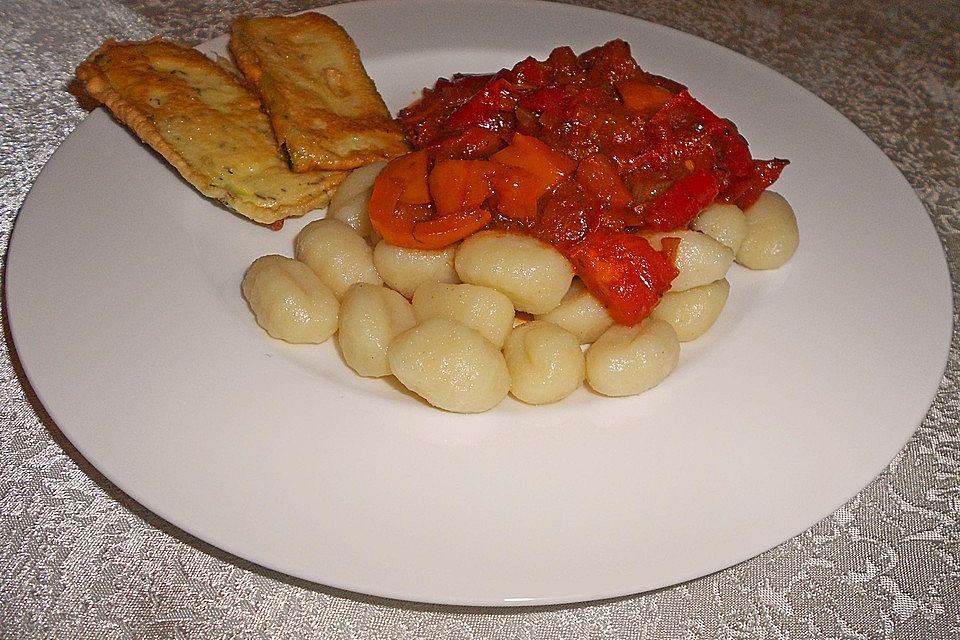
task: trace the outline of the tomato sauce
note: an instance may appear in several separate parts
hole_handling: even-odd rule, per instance
[[[746,209],[778,178],[787,160],[753,160],[746,142],[731,121],[722,119],[692,97],[682,84],[642,71],[623,40],[614,40],[577,56],[569,47],[558,47],[543,62],[530,57],[510,68],[490,75],[456,75],[424,90],[422,98],[399,113],[399,123],[416,151],[391,161],[377,178],[369,208],[372,226],[391,244],[414,248],[443,248],[483,228],[496,228],[531,235],[555,247],[572,262],[576,272],[618,323],[633,325],[647,316],[678,274],[672,260],[677,245],[668,243],[658,252],[638,232],[686,229],[699,212],[714,202],[729,202]]]

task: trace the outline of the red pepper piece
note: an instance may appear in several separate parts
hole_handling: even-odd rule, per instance
[[[595,84],[611,84],[618,81],[634,77],[641,72],[631,53],[629,45],[621,39],[616,39],[582,53],[578,59],[586,70],[588,79]]]
[[[732,124],[721,118],[700,102],[693,98],[688,91],[684,89],[671,98],[651,119],[651,123],[660,125],[675,135],[685,129],[705,134],[718,135]]]
[[[552,50],[545,63],[550,69],[553,81],[560,84],[576,75],[583,70],[577,56],[570,46],[560,46]]]
[[[719,191],[716,177],[705,170],[699,169],[677,181],[665,192],[643,206],[641,217],[645,229],[660,231],[668,231],[688,227],[695,217],[715,200]]]
[[[767,161],[753,160],[754,170],[751,175],[732,182],[723,194],[718,198],[720,201],[732,203],[744,210],[754,204],[764,190],[776,181],[783,169],[790,161],[779,159]]]
[[[598,231],[591,234],[571,252],[570,258],[576,271],[587,287],[605,306],[617,324],[633,325],[645,319],[667,291],[678,272],[668,252],[655,250],[646,239],[636,235],[620,232],[608,232]]]
[[[541,113],[549,109],[554,108],[561,104],[567,95],[566,89],[562,86],[554,85],[550,85],[536,90],[522,97],[518,102],[518,106],[525,108],[536,113]]]
[[[444,123],[444,128],[451,131],[459,130],[471,126],[479,126],[487,128],[496,128],[503,120],[503,113],[512,111],[518,99],[518,91],[515,85],[503,78],[495,78],[464,104],[451,114]]]
[[[461,104],[468,99],[494,78],[494,74],[478,74],[458,73],[449,78],[440,78],[436,83],[433,92],[438,92],[443,93],[444,100],[451,101],[459,100]]]
[[[437,158],[485,159],[503,148],[506,143],[498,132],[476,126],[468,128],[458,135],[446,138],[431,148]]]
[[[451,114],[470,99],[493,79],[494,75],[486,74],[480,75],[458,74],[451,79],[440,78],[432,89],[425,89],[420,99],[400,111],[397,121],[415,148],[421,149],[438,141],[444,133],[443,124]]]
[[[729,122],[729,129],[719,139],[718,144],[724,164],[732,179],[751,175],[755,172],[753,159],[746,141],[738,132],[733,124]]]
[[[600,227],[600,214],[603,204],[599,199],[586,192],[574,179],[567,179],[560,183],[554,192],[546,196],[541,206],[541,214],[535,225],[530,229],[531,233],[543,241],[553,246],[563,253],[582,241],[591,233]]]
[[[509,72],[503,75],[514,84],[527,88],[539,87],[545,85],[549,80],[549,71],[546,65],[532,57],[529,57],[517,63]]]
[[[615,209],[626,208],[633,200],[632,194],[625,186],[612,162],[604,155],[594,154],[580,161],[575,174],[576,181],[588,192],[607,203]]]

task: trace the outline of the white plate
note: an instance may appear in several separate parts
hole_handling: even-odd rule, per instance
[[[777,187],[797,208],[802,234],[801,247],[789,266],[770,274],[734,270],[729,306],[707,337],[685,346],[680,366],[665,383],[638,398],[606,399],[582,391],[555,406],[532,408],[510,400],[483,416],[452,415],[431,409],[383,380],[358,379],[341,363],[333,345],[294,348],[272,340],[257,328],[238,291],[242,272],[261,253],[292,253],[291,239],[312,215],[275,233],[246,222],[202,198],[101,110],[90,115],[53,156],[21,210],[9,254],[7,294],[12,335],[25,371],[51,417],[88,460],[127,493],[176,526],[238,556],[298,577],[358,592],[417,601],[478,605],[565,603],[633,593],[695,578],[749,558],[806,529],[850,498],[886,466],[923,418],[941,379],[951,332],[950,288],[943,252],[923,207],[887,158],[854,126],[804,89],[740,55],[682,33],[622,16],[554,4],[433,0],[347,4],[325,10],[350,31],[391,108],[398,109],[438,77],[460,71],[490,71],[566,43],[578,51],[621,36],[646,68],[688,83],[695,95],[740,125],[756,156],[792,159]]]

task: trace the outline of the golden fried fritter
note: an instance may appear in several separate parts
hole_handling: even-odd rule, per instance
[[[392,118],[375,86],[362,65],[357,47],[347,33],[332,19],[315,12],[286,17],[240,18],[233,23],[230,48],[238,67],[259,94],[269,114],[277,139],[286,146],[294,171],[350,169],[406,153],[408,149],[402,133]]]
[[[345,176],[342,172],[317,171],[297,174],[291,170],[256,96],[239,77],[232,74],[199,52],[158,38],[145,42],[106,42],[78,67],[77,76],[90,96],[107,106],[117,119],[124,123],[175,167],[185,179],[204,195],[217,199],[238,212],[260,223],[270,224],[326,205],[332,192]]]

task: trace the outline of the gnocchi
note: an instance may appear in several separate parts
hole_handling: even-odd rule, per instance
[[[747,224],[747,233],[736,254],[736,259],[739,264],[755,270],[775,269],[786,263],[793,255],[799,245],[799,231],[794,211],[786,200],[779,194],[769,191],[764,191],[756,202],[745,212]]]
[[[615,323],[607,310],[597,298],[590,293],[579,279],[574,279],[570,288],[563,298],[558,306],[544,314],[534,316],[539,320],[545,320],[563,328],[575,335],[582,344],[592,343],[608,328]]]
[[[428,282],[417,288],[412,301],[414,313],[420,321],[436,317],[443,317],[455,320],[477,331],[498,348],[502,347],[507,335],[512,328],[515,316],[514,308],[508,297],[495,289],[469,284],[449,284]]]
[[[747,224],[746,217],[742,210],[734,204],[714,203],[698,215],[691,224],[692,229],[703,233],[713,238],[736,253],[747,233]]]
[[[399,247],[380,241],[373,250],[374,265],[385,283],[409,299],[420,285],[426,282],[437,282],[457,285],[460,281],[454,266],[456,244],[439,250],[414,249]]]
[[[348,290],[342,301],[337,336],[342,355],[345,361],[357,374],[367,377],[383,377],[391,374],[386,354],[388,346],[396,336],[416,324],[416,318],[411,304],[399,293],[386,287],[364,283],[357,283]]]
[[[682,291],[666,293],[651,313],[651,317],[658,318],[667,322],[674,328],[680,342],[688,342],[701,336],[712,326],[719,316],[728,298],[730,286],[725,278],[709,284]]]
[[[292,343],[322,343],[334,334],[338,323],[339,305],[335,296],[307,266],[291,258],[279,255],[268,255],[259,258],[248,268],[242,280],[241,291],[260,326],[272,337]]]
[[[663,238],[675,238],[679,239],[675,260],[675,265],[679,272],[671,285],[671,291],[680,291],[708,284],[724,277],[734,261],[734,252],[728,247],[706,234],[698,231],[682,230],[653,234],[644,234],[653,247],[661,250]]]
[[[362,237],[370,237],[372,230],[367,210],[375,178],[387,163],[384,161],[378,161],[350,172],[338,188],[332,197],[327,212],[327,217],[339,220],[347,224]]]
[[[378,166],[372,165],[352,173],[333,200],[327,218],[308,223],[294,239],[294,259],[274,254],[257,259],[245,274],[240,288],[259,325],[275,338],[295,343],[318,343],[336,335],[343,361],[361,377],[392,377],[434,407],[457,413],[477,413],[496,407],[508,394],[531,406],[558,402],[585,384],[603,396],[637,395],[659,384],[678,366],[681,343],[699,338],[715,323],[728,299],[730,287],[726,275],[734,261],[753,269],[776,268],[794,253],[799,239],[794,213],[783,198],[767,191],[746,213],[734,205],[714,204],[699,214],[688,230],[642,234],[658,250],[666,237],[679,239],[674,259],[679,274],[646,319],[634,326],[616,325],[609,312],[574,274],[571,263],[552,247],[527,236],[492,230],[480,231],[445,249],[427,250],[396,247],[378,239],[365,212]]]
[[[510,333],[504,346],[503,353],[511,378],[510,392],[521,401],[535,405],[554,403],[566,397],[580,386],[584,378],[585,364],[579,341],[575,335],[549,322],[540,319],[517,325]]]
[[[510,374],[503,356],[495,346],[473,329],[448,318],[431,318],[397,336],[386,351],[391,371],[403,385],[436,407],[458,413],[472,413],[485,411],[499,404],[508,394],[510,387]]]
[[[334,293],[338,299],[342,298],[351,285],[360,282],[379,285],[383,282],[374,265],[371,248],[347,223],[331,218],[326,218],[311,222],[302,229],[296,237],[294,250],[295,258],[309,266]]]
[[[664,380],[678,364],[680,352],[680,344],[676,333],[670,323],[654,318],[648,318],[633,326],[613,325],[587,349],[585,356],[586,382],[598,393],[609,396],[622,396],[638,394],[655,386]]]
[[[535,314],[544,314],[557,307],[569,288],[573,277],[573,269],[570,263],[554,248],[532,237],[498,231],[489,230],[475,233],[461,242],[455,257],[455,268],[461,280],[466,283],[485,286],[500,290],[510,299],[517,310]]]

